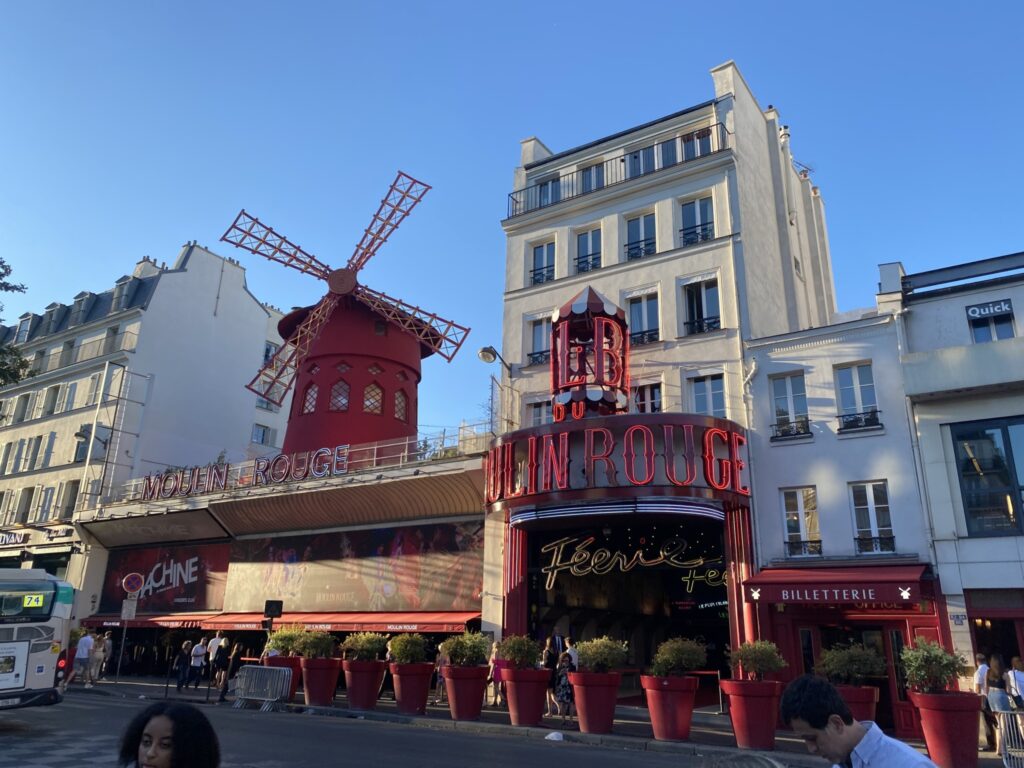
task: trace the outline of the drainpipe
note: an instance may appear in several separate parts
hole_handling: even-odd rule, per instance
[[[748,440],[748,460],[747,465],[751,494],[749,507],[750,511],[750,527],[751,549],[754,562],[749,564],[747,577],[753,575],[753,570],[759,567],[760,559],[760,539],[755,518],[753,501],[754,491],[756,487],[754,462],[750,460]],[[757,371],[757,357],[751,357],[751,365],[743,379],[743,398],[748,432],[753,429],[751,383]],[[762,637],[759,621],[759,613],[755,606],[743,599],[743,612],[745,623],[744,633],[747,639],[757,639]],[[737,585],[742,600],[742,585]]]

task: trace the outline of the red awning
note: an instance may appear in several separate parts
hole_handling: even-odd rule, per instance
[[[101,628],[125,627],[130,628],[199,628],[203,622],[217,615],[208,613],[188,613],[153,615],[139,615],[135,619],[123,620],[117,614],[99,614],[82,619],[81,625],[86,627]]]
[[[290,624],[300,624],[312,629],[332,631],[421,632],[456,633],[465,631],[467,622],[480,618],[480,612],[414,612],[386,613],[369,612],[365,613],[285,613],[273,621],[278,627]],[[263,615],[258,613],[225,613],[210,617],[202,622],[202,628],[208,630],[262,630]]]
[[[926,565],[904,565],[827,568],[771,569],[764,570],[743,582],[744,594],[749,602],[826,605],[871,603],[912,604],[924,598],[934,598],[933,580],[924,578]]]

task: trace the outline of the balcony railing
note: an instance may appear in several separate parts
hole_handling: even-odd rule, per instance
[[[576,273],[584,273],[596,270],[601,267],[601,256],[600,251],[582,256],[577,256],[575,263]]]
[[[873,537],[865,536],[858,536],[855,540],[856,550],[857,554],[888,553],[896,553],[894,535],[889,535]]]
[[[129,332],[119,334],[100,339],[83,344],[71,349],[65,349],[51,353],[38,360],[33,360],[30,366],[30,371],[35,374],[41,374],[100,357],[120,351],[132,351],[136,348],[137,334]]]
[[[820,540],[791,540],[785,542],[788,557],[822,556],[822,546]]]
[[[681,137],[682,153],[674,139],[670,140],[675,151],[669,154],[666,162],[666,153],[657,151],[665,141],[658,142],[591,166],[542,181],[509,194],[508,211],[509,218],[598,191],[602,189],[663,171],[727,149],[729,134],[724,125],[717,123]]]
[[[709,241],[714,239],[714,223],[712,221],[681,229],[680,232],[680,242],[682,247],[686,247],[698,244],[702,242]]]
[[[709,316],[685,322],[684,325],[686,335],[695,335],[720,330],[721,326],[720,316]]]
[[[875,429],[883,426],[880,420],[880,415],[881,411],[873,409],[864,412],[856,413],[841,414],[837,416],[839,424],[839,432],[853,431],[864,429]]]
[[[554,280],[555,275],[554,270],[554,265],[531,269],[531,285],[536,285]]]
[[[654,236],[637,241],[626,243],[624,247],[627,260],[635,260],[640,259],[646,256],[656,255],[656,245]]]
[[[630,343],[634,346],[644,345],[654,343],[660,341],[660,332],[658,328],[645,330],[637,331],[630,334]]]
[[[811,433],[809,421],[807,416],[802,416],[792,420],[781,421],[771,425],[772,433],[770,440],[774,441],[779,441],[796,438],[809,436]]]
[[[541,350],[533,352],[527,354],[527,365],[538,365],[548,363],[550,360],[550,350]]]

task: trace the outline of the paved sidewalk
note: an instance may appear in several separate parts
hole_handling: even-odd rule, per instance
[[[556,731],[567,741],[627,750],[669,752],[704,758],[724,757],[738,753],[728,715],[718,713],[717,707],[707,707],[694,712],[690,742],[660,742],[653,739],[647,708],[636,706],[617,706],[613,734],[603,736],[580,733],[574,722],[564,728],[560,727],[560,718],[546,718],[544,726],[533,728],[512,727],[506,709],[485,708],[478,722],[456,722],[451,720],[447,706],[428,704],[427,715],[418,717],[399,714],[389,691],[378,701],[377,708],[370,712],[348,710],[344,692],[339,692],[334,707],[306,707],[301,705],[302,690],[296,696],[297,703],[287,707],[291,712],[399,723],[416,727],[434,728],[476,733],[498,733],[529,738],[544,738]],[[160,699],[166,698],[198,704],[216,705],[218,691],[203,685],[199,689],[187,688],[179,694],[173,681],[165,687],[165,680],[154,678],[126,678],[118,682],[102,681],[89,690],[74,684],[68,691],[69,696],[77,697],[83,695],[113,696],[125,699]],[[788,768],[822,768],[826,762],[807,753],[803,742],[786,731],[778,731],[775,752],[755,753],[769,756]],[[979,768],[996,768],[1003,765],[992,753],[980,753]],[[908,742],[914,747],[924,752],[923,742]]]

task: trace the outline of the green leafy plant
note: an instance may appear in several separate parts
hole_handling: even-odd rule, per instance
[[[604,673],[617,668],[624,666],[628,657],[628,650],[625,642],[616,641],[606,636],[580,642],[576,646],[579,656],[580,666],[592,672]]]
[[[966,674],[968,669],[965,659],[960,655],[945,650],[939,644],[920,638],[914,647],[905,647],[901,652],[901,658],[908,686],[923,693],[940,693],[946,691],[956,680],[959,675]]]
[[[69,647],[76,647],[78,642],[88,631],[88,629],[84,627],[76,627],[70,631]]]
[[[390,640],[389,644],[391,659],[394,663],[403,664],[422,663],[428,660],[426,640],[420,633],[397,634]]]
[[[770,641],[759,640],[743,644],[729,653],[730,665],[734,668],[741,667],[746,678],[752,680],[762,680],[764,674],[779,671],[788,665],[781,655],[776,645]]]
[[[319,631],[305,631],[300,635],[295,644],[295,650],[306,658],[332,658],[335,648],[335,639],[330,633]]]
[[[370,632],[359,632],[348,635],[342,645],[346,658],[359,661],[370,661],[377,660],[385,651],[388,639],[382,634]]]
[[[488,637],[478,632],[466,632],[461,635],[453,636],[442,643],[442,651],[448,658],[451,666],[480,666],[487,663],[489,656],[490,641]]]
[[[270,633],[267,642],[267,648],[276,650],[282,655],[288,656],[297,652],[297,645],[300,639],[306,632],[305,628],[300,625],[287,625]]]
[[[652,675],[659,677],[681,676],[690,671],[703,668],[707,662],[706,646],[699,642],[685,638],[678,637],[668,639],[659,645],[655,654],[651,669]]]
[[[511,635],[500,640],[498,648],[498,657],[507,661],[516,669],[526,669],[536,667],[540,659],[541,651],[539,645],[531,638],[519,635]]]
[[[838,645],[823,651],[816,670],[823,674],[834,684],[863,685],[866,677],[880,677],[886,674],[886,662],[874,649],[861,644],[852,643],[848,645]]]

